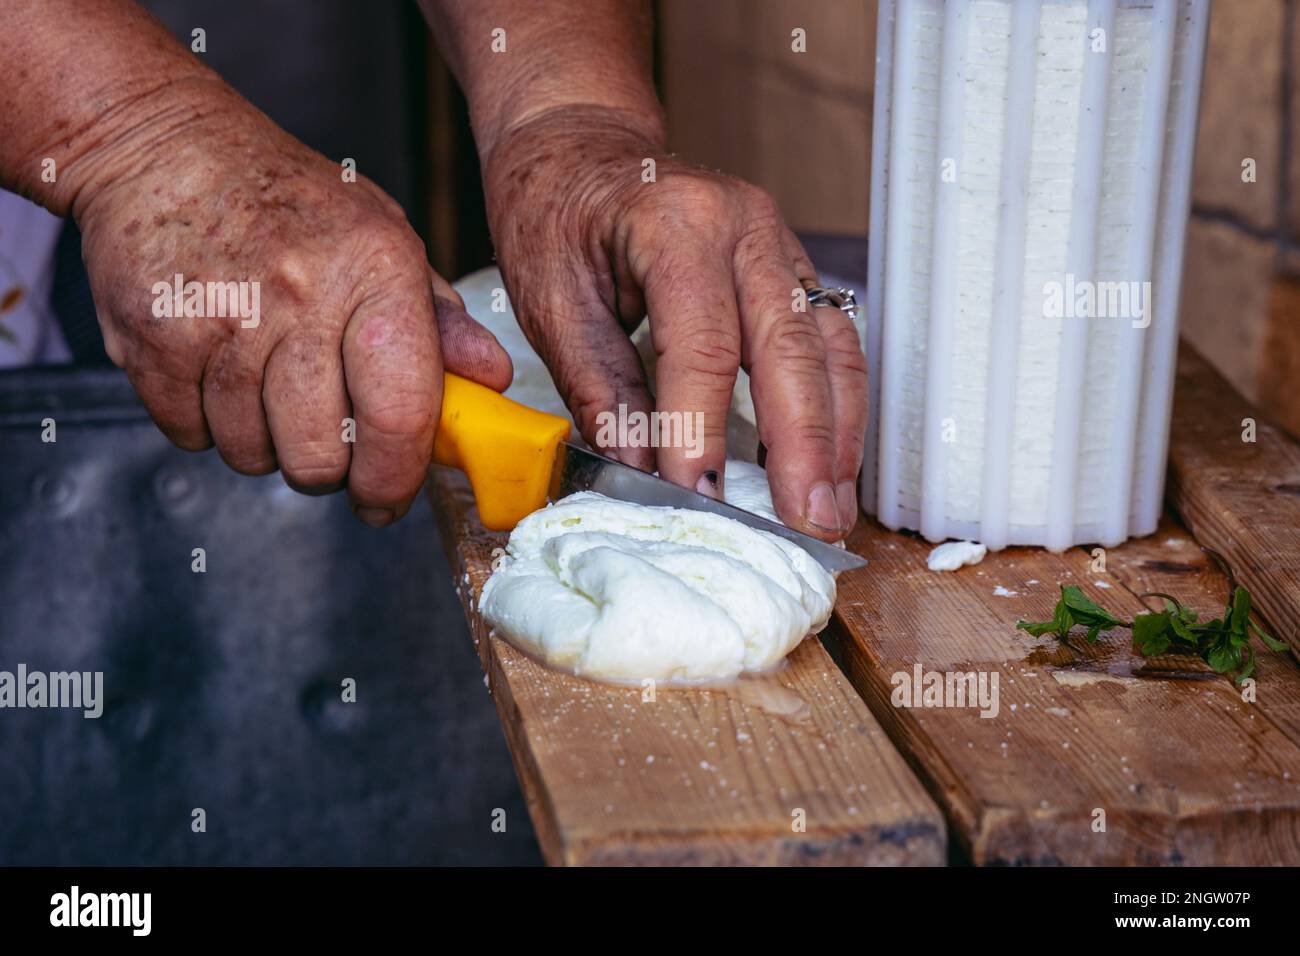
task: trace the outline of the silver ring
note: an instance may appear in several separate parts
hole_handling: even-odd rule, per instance
[[[856,300],[855,294],[852,290],[841,288],[826,288],[818,286],[813,286],[806,289],[809,307],[834,307],[844,312],[851,318],[857,318],[859,306]]]

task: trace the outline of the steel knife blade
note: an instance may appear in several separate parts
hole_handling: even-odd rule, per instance
[[[719,501],[568,442],[558,444],[550,482],[549,497],[553,501],[579,491],[593,491],[617,499],[643,505],[676,507],[709,513],[735,520],[749,527],[776,535],[806,550],[829,572],[843,572],[866,566],[867,560],[858,555],[729,504]]]

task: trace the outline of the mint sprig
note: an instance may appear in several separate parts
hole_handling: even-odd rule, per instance
[[[1018,621],[1016,627],[1036,636],[1054,634],[1069,647],[1069,632],[1076,625],[1085,627],[1088,644],[1095,643],[1101,631],[1121,627],[1131,630],[1135,650],[1145,658],[1169,652],[1197,654],[1217,673],[1232,674],[1235,682],[1240,685],[1254,671],[1255,655],[1250,640],[1252,633],[1274,652],[1287,651],[1288,645],[1266,633],[1250,620],[1251,594],[1246,588],[1232,584],[1223,616],[1206,622],[1199,621],[1198,613],[1167,594],[1156,591],[1139,596],[1163,598],[1164,610],[1139,615],[1127,623],[1086,597],[1077,585],[1063,586],[1051,620],[1036,622]]]

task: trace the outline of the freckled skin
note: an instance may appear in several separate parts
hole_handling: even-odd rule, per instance
[[[454,291],[431,270],[399,207],[365,178],[344,184],[339,167],[278,129],[130,0],[1,0],[0,63],[10,81],[0,113],[0,181],[81,224],[86,261],[109,356],[125,367],[159,426],[183,448],[215,446],[233,467],[254,474],[280,467],[291,486],[323,492],[346,484],[354,506],[380,525],[404,512],[423,479],[440,406],[443,365],[498,387],[510,374],[504,351],[466,316]],[[666,152],[663,120],[652,86],[651,9],[648,0],[420,0],[469,101],[499,260],[524,331],[547,362],[588,440],[594,440],[596,416],[619,406],[704,414],[704,456],[692,460],[680,449],[613,449],[619,456],[688,486],[724,466],[725,417],[738,366],[748,369],[777,510],[794,528],[832,539],[857,516],[853,493],[866,417],[866,371],[851,324],[837,310],[792,311],[791,290],[815,280],[815,271],[767,194],[730,177],[681,164]],[[191,282],[258,282],[261,320],[245,328],[238,315],[183,319],[154,315],[154,285],[180,274]],[[647,311],[656,358],[656,397],[625,334]],[[482,39],[508,20],[512,53],[497,57]],[[356,444],[339,439],[343,417],[357,419]],[[44,156],[58,162],[55,181],[42,179]],[[642,177],[653,159],[654,182]]]
[[[198,122],[169,127],[161,139],[138,135],[100,160],[123,174],[103,171],[102,185],[86,195],[79,215],[89,276],[110,357],[125,369],[157,423],[181,448],[200,449],[214,445],[235,470],[259,475],[279,468],[290,485],[309,494],[346,488],[354,507],[365,520],[382,525],[403,515],[425,478],[441,399],[442,364],[499,389],[509,384],[509,360],[492,337],[465,314],[458,296],[429,268],[422,245],[396,204],[364,176],[345,184],[338,164],[316,155],[220,87]],[[154,283],[170,284],[177,272],[188,282],[257,282],[260,314],[256,327],[243,327],[244,316],[156,317]],[[436,289],[456,330],[451,342],[467,356],[443,355],[434,303]],[[342,421],[349,416],[357,421],[356,443],[342,441]]]
[[[625,462],[718,497],[725,460],[725,423],[738,367],[749,371],[778,514],[791,527],[833,541],[857,519],[855,489],[866,421],[866,368],[851,321],[837,310],[792,311],[792,289],[816,283],[816,273],[768,195],[738,180],[678,162],[663,152],[659,135],[616,110],[572,106],[544,113],[506,133],[484,162],[489,218],[503,275],[522,328],[551,371],[586,441],[598,446],[600,415],[626,405],[629,411],[700,412],[704,417],[704,454],[688,458],[680,448],[603,448]],[[652,397],[637,353],[627,338],[649,311],[658,393]],[[834,487],[827,527],[813,523],[808,504],[810,488],[821,481]],[[642,179],[647,157],[655,160],[653,183]]]

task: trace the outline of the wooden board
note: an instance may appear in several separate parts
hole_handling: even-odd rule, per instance
[[[718,689],[658,688],[653,701],[644,701],[642,689],[601,684],[549,670],[490,633],[474,607],[489,570],[493,549],[505,545],[506,536],[482,529],[465,478],[456,472],[434,468],[429,485],[445,547],[546,861],[554,864],[940,864],[946,860],[947,843],[942,815],[817,639],[804,640],[779,674]],[[805,832],[794,832],[799,809],[807,823]]]
[[[1172,428],[1168,497],[1198,541],[1223,555],[1241,582],[1251,590],[1255,603],[1281,640],[1300,650],[1300,447],[1282,431],[1268,423],[1195,352],[1185,347],[1180,355]],[[1243,440],[1247,419],[1255,421],[1254,441]]]
[[[1078,584],[1094,599],[1127,618],[1144,606],[1135,594],[1152,588],[1171,592],[1201,610],[1221,609],[1227,583],[1183,528],[1169,520],[1156,535],[1108,552],[1106,572],[1093,572],[1091,555],[1081,548],[1059,556],[1036,549],[1008,549],[958,573],[936,574],[926,570],[927,542],[861,523],[850,544],[871,560],[870,572],[845,577],[841,584],[836,623],[851,678],[944,808],[954,837],[977,864],[1300,864],[1300,722],[1300,672],[1288,657],[1260,661],[1257,704],[1246,703],[1228,678],[1215,675],[1199,659],[1173,655],[1147,662],[1132,652],[1127,632],[1120,631],[1076,652],[1015,629],[1017,618],[1049,618],[1061,584]],[[925,671],[998,673],[1000,697],[998,716],[983,719],[973,709],[894,707],[892,674],[911,672],[918,661]],[[1104,812],[1105,832],[1093,828]]]
[[[843,577],[829,637],[861,700],[816,641],[804,641],[779,676],[722,689],[661,689],[652,704],[638,690],[597,684],[549,671],[489,634],[472,608],[503,536],[483,531],[462,477],[436,469],[430,484],[446,547],[546,858],[551,863],[940,863],[946,858],[944,821],[903,762],[904,758],[943,810],[953,841],[977,864],[1300,864],[1300,668],[1292,657],[1260,649],[1253,699],[1194,657],[1140,658],[1123,630],[1073,650],[1015,629],[1017,618],[1048,618],[1060,584],[1073,583],[1125,618],[1143,608],[1143,592],[1167,591],[1211,616],[1221,609],[1229,582],[1220,568],[1172,514],[1154,535],[1108,551],[1103,569],[1085,548],[1057,556],[1037,549],[1010,549],[953,574],[934,574],[924,567],[929,544],[864,521],[849,542],[873,564]],[[1300,522],[1300,452],[1285,435],[1258,421],[1256,443],[1241,442],[1242,419],[1256,415],[1201,359],[1182,355],[1171,454],[1170,498],[1202,541],[1218,550],[1255,595],[1267,628],[1295,643]],[[998,675],[998,713],[982,718],[975,707],[895,707],[896,675],[910,677],[918,663],[923,671]],[[806,811],[807,833],[791,828],[796,808]]]

